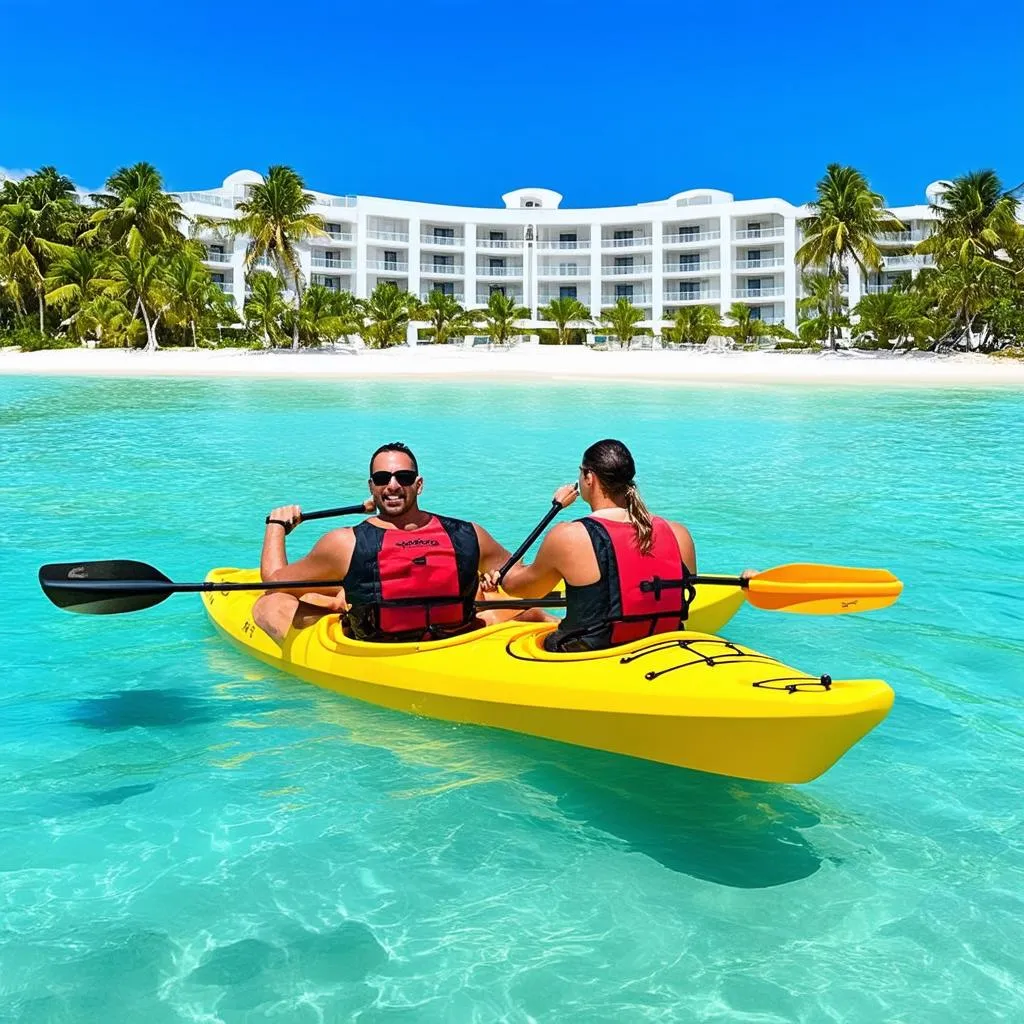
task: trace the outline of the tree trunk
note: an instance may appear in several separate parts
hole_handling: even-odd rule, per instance
[[[45,321],[44,317],[45,313],[45,297],[44,292],[40,291],[38,296],[39,300],[39,326],[40,334],[45,334]]]
[[[193,342],[193,348],[197,350],[197,340],[195,320],[191,318],[190,324]]]

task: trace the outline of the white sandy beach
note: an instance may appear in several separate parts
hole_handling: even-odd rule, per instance
[[[0,374],[145,377],[151,376],[269,378],[273,377],[363,379],[397,376],[411,378],[481,378],[537,381],[607,379],[717,385],[742,384],[843,385],[914,387],[1024,387],[1024,361],[975,355],[934,355],[925,353],[891,356],[857,352],[823,353],[721,352],[644,350],[603,352],[580,347],[522,345],[506,350],[466,349],[454,346],[323,352],[170,349],[149,353],[119,350],[69,349],[24,353],[11,349],[0,350]]]

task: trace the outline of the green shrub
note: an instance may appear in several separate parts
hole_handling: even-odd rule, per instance
[[[65,336],[55,337],[40,332],[36,326],[24,325],[0,334],[0,346],[17,346],[24,352],[31,352],[46,349],[57,349],[78,347],[78,343]]]

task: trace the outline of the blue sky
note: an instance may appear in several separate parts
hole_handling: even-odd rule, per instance
[[[145,158],[159,166],[170,189],[211,188],[236,168],[290,163],[318,190],[491,206],[512,187],[545,186],[564,193],[566,206],[598,206],[658,199],[691,187],[722,187],[740,198],[771,196],[806,201],[828,161],[853,163],[892,204],[919,202],[929,180],[993,166],[1010,186],[1024,179],[1024,3],[899,0],[883,5],[721,0],[712,3],[592,2],[430,2],[196,3],[192,0],[152,6],[115,0],[89,10],[60,0],[0,0],[3,87],[0,91],[0,166],[17,170],[52,162],[86,188],[98,186],[115,167]]]

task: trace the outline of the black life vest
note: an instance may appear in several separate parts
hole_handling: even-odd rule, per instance
[[[687,581],[688,571],[682,560],[675,535],[666,520],[655,517],[652,521],[652,546],[649,554],[642,554],[637,544],[635,527],[630,523],[589,516],[577,521],[584,525],[592,542],[601,577],[596,583],[582,586],[565,585],[567,614],[556,631],[548,636],[545,646],[550,650],[598,650],[682,628],[695,590]]]
[[[386,529],[365,521],[354,527],[355,544],[348,573],[343,584],[351,609],[347,616],[348,628],[357,639],[375,641],[408,641],[453,634],[473,622],[479,570],[479,542],[472,523],[433,514],[425,525],[415,530]]]

